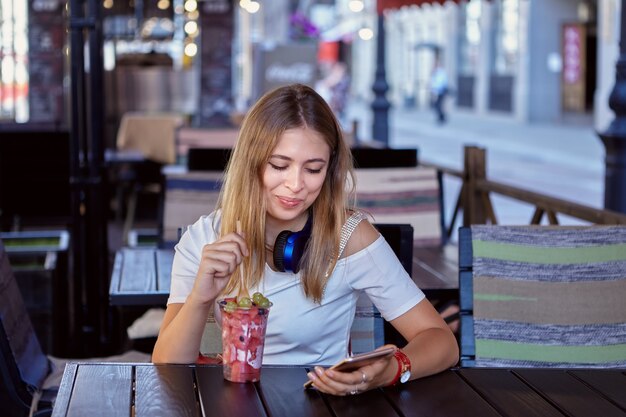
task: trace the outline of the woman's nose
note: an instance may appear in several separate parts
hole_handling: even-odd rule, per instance
[[[292,191],[296,192],[302,189],[303,185],[302,174],[300,169],[295,168],[290,170],[287,174],[285,181],[285,185]]]

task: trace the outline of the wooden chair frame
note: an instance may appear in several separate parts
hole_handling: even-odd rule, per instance
[[[472,262],[473,258],[472,245],[472,236],[470,227],[460,227],[458,233],[459,265],[459,294],[460,324],[459,331],[460,353],[460,365],[463,367],[470,367],[475,365],[475,345],[474,332],[473,309],[473,271]]]

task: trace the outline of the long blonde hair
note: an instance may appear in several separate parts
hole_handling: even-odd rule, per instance
[[[226,169],[225,180],[217,206],[221,211],[221,224],[220,233],[224,235],[236,230],[236,225],[239,220],[251,253],[243,262],[248,287],[257,286],[263,275],[266,262],[265,239],[265,227],[266,207],[263,194],[263,175],[273,150],[286,130],[304,127],[318,132],[326,141],[331,151],[326,177],[319,195],[309,210],[312,220],[312,232],[300,264],[301,281],[306,296],[317,302],[321,301],[326,283],[337,261],[341,229],[346,219],[348,209],[353,205],[351,199],[354,194],[354,176],[351,152],[343,138],[340,126],[331,109],[321,96],[308,86],[295,84],[278,88],[262,96],[248,113],[243,122],[238,139]],[[239,274],[235,271],[225,289],[225,293],[231,293],[239,287]]]

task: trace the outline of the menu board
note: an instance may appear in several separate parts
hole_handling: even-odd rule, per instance
[[[64,106],[64,92],[63,85],[65,56],[63,52],[65,44],[66,24],[64,16],[64,2],[60,0],[37,0],[29,2],[29,21],[28,34],[29,50],[28,54],[29,64],[29,122],[48,122],[62,125],[66,125]]]
[[[232,39],[234,39],[234,14],[231,0],[206,0],[201,3],[201,56],[201,60],[199,124],[204,127],[226,127],[231,126],[230,115],[233,110],[232,77]]]

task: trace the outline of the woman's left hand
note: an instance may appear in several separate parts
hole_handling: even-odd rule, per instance
[[[308,374],[309,379],[313,382],[313,386],[320,391],[329,394],[341,396],[348,395],[354,395],[378,387],[388,385],[393,378],[390,369],[395,366],[397,367],[397,362],[393,355],[388,357],[384,357],[373,363],[369,364],[350,372],[342,372],[317,366],[312,370]],[[392,345],[386,345],[385,347],[394,346]]]

